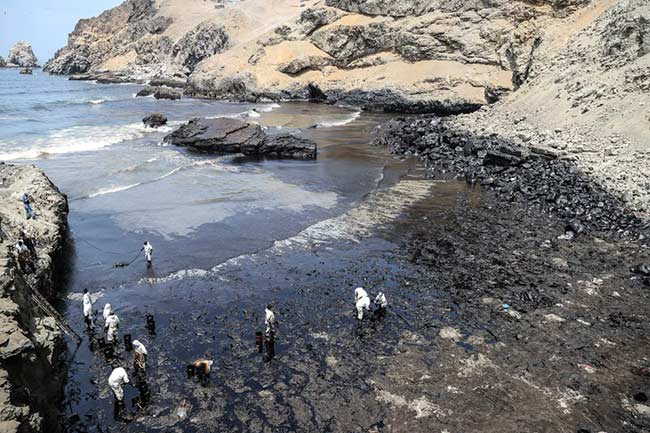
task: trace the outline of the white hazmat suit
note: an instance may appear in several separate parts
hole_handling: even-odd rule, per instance
[[[105,321],[111,313],[111,307],[110,303],[106,303],[103,310],[103,317]]]
[[[144,249],[145,256],[148,263],[150,264],[152,261],[153,248],[151,244],[147,241],[144,245],[143,249]]]
[[[92,325],[92,302],[91,297],[89,293],[85,293],[83,296],[83,314],[85,319],[87,319]]]
[[[108,342],[114,342],[117,338],[117,333],[119,325],[119,318],[112,312],[107,318],[105,322],[105,329]]]
[[[379,292],[375,298],[375,302],[376,306],[382,309],[385,309],[388,305],[387,299],[383,292]]]
[[[357,320],[363,320],[363,310],[370,311],[370,299],[366,291],[363,288],[359,287],[355,289],[355,301],[357,313]]]
[[[272,310],[271,310],[267,308],[265,310],[265,324],[266,328],[265,332],[266,336],[270,336],[275,330],[275,325],[276,321],[275,316]]]
[[[114,369],[110,375],[108,380],[108,384],[114,393],[115,397],[119,402],[123,401],[124,396],[124,392],[121,385],[129,383],[129,379],[127,373],[123,367],[119,367]]]
[[[138,340],[134,340],[132,343],[133,346],[135,351],[136,352],[141,354],[147,356],[148,354],[146,347]]]

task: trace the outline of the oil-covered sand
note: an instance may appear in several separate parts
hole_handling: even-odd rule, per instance
[[[105,383],[111,368],[90,335],[72,356],[65,409],[68,431],[269,432],[642,432],[649,429],[648,290],[642,278],[629,272],[632,265],[649,260],[641,241],[625,241],[585,234],[570,242],[556,239],[564,233],[565,222],[522,204],[501,202],[493,193],[455,181],[435,182],[413,169],[400,182],[383,184],[343,213],[315,223],[264,248],[209,266],[166,273],[146,272],[140,260],[124,271],[140,277],[98,291],[97,309],[110,301],[122,321],[120,332],[143,342],[150,351],[145,376],[147,402],[136,404],[144,387],[126,386],[126,409],[116,418],[111,391]],[[387,294],[390,305],[387,315],[357,323],[353,315],[353,289],[362,284],[372,296],[380,290]],[[279,324],[273,359],[257,350],[254,333],[263,330],[264,306],[273,304]],[[186,365],[199,356],[215,360],[209,379],[187,378]],[[117,354],[136,385],[131,358],[122,343]],[[80,305],[69,302],[68,316],[81,330]],[[156,317],[156,335],[148,335],[144,317],[148,312]],[[179,418],[177,408],[185,399],[190,405],[187,417]]]

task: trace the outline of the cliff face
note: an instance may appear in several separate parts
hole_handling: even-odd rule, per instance
[[[461,1],[378,0],[370,1],[328,0],[303,11],[300,16],[251,43],[217,55],[202,63],[190,77],[190,93],[207,96],[252,99],[262,96],[276,98],[288,97],[313,98],[352,104],[371,109],[431,112],[447,114],[472,110],[520,86],[527,79],[541,36],[540,28],[558,20],[586,2],[582,1],[525,3],[501,0],[486,2],[477,0]]]
[[[506,100],[482,116],[500,118],[512,128],[512,115],[527,116],[530,129],[541,126],[551,129],[576,127],[612,130],[640,144],[647,135],[648,114],[641,97],[648,89],[648,2],[627,0],[549,0],[523,1],[499,0],[326,0],[299,2],[295,0],[247,0],[243,2],[129,0],[117,8],[78,24],[68,43],[46,67],[52,73],[107,72],[127,80],[161,77],[187,83],[185,93],[199,97],[245,100],[300,98],[355,105],[371,110],[449,114],[471,112],[484,105]]]
[[[526,82],[542,36],[542,30],[587,4],[590,0],[541,0],[534,2],[515,2],[508,0],[427,1],[419,0],[328,0],[300,2],[296,0],[255,0],[225,5],[220,2],[129,0],[91,20],[82,20],[70,35],[69,42],[45,67],[49,72],[62,74],[108,71],[136,79],[175,75],[189,79],[188,93],[196,96],[253,100],[263,98],[310,98],[358,105],[368,108],[395,111],[433,111],[447,114],[475,110],[479,105],[496,100]]]
[[[29,44],[21,41],[17,43],[10,49],[8,57],[6,61],[9,64],[13,66],[28,68],[38,66],[38,61]]]
[[[287,1],[267,0],[254,0],[241,6],[225,8],[220,2],[199,0],[181,1],[127,0],[118,7],[108,10],[95,18],[81,20],[69,36],[68,44],[58,52],[45,66],[45,70],[54,74],[68,74],[91,73],[108,71],[134,79],[177,76],[186,78],[199,62],[225,49],[251,33],[264,31],[283,19],[289,8]]]
[[[64,347],[59,330],[53,318],[47,316],[36,304],[32,297],[34,290],[49,298],[56,293],[55,274],[63,258],[63,252],[67,229],[67,200],[40,170],[29,166],[14,166],[2,164],[0,168],[0,215],[2,219],[0,228],[0,432],[60,432],[58,426],[58,403],[62,395],[62,382],[64,375],[60,375],[59,355]],[[20,235],[20,230],[25,230],[34,243],[37,257],[33,261],[35,268],[34,272],[24,273],[18,269],[9,248],[13,246]],[[32,196],[32,206],[37,215],[36,220],[26,220],[20,198],[25,191]]]

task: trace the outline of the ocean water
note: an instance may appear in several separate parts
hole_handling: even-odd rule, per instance
[[[0,70],[0,161],[35,164],[44,170],[69,199],[72,242],[70,290],[98,286],[112,286],[142,277],[142,270],[123,269],[115,273],[113,263],[132,260],[145,238],[153,243],[156,250],[155,277],[163,276],[183,269],[212,267],[232,257],[254,252],[297,233],[315,222],[344,212],[370,192],[405,169],[389,159],[385,150],[368,147],[368,134],[382,118],[362,115],[356,109],[303,103],[273,104],[244,104],[190,99],[164,101],[134,97],[141,85],[100,85],[93,82],[68,81],[65,77],[48,76],[37,69],[32,76],[20,75],[14,70]],[[318,161],[247,160],[235,155],[204,155],[161,143],[164,135],[192,117],[232,116],[261,123],[271,133],[282,131],[299,133],[319,143]],[[153,112],[161,112],[169,117],[169,125],[157,130],[144,127],[140,119]]]

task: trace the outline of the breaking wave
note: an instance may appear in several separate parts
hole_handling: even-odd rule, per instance
[[[220,274],[231,266],[240,266],[245,262],[259,260],[261,255],[280,255],[290,250],[309,250],[317,246],[340,241],[360,242],[364,238],[372,235],[376,230],[389,224],[397,218],[407,209],[419,201],[429,196],[433,185],[429,180],[403,180],[390,188],[379,190],[369,195],[367,199],[357,206],[341,215],[321,221],[308,227],[296,235],[282,240],[275,241],[271,247],[251,254],[244,254],[230,259],[207,270],[201,269],[185,269],[160,278],[143,278],[140,283],[164,283],[170,281],[191,278],[199,278],[208,276],[223,279]]]
[[[141,123],[121,126],[77,126],[50,132],[47,136],[28,140],[27,148],[13,149],[0,153],[0,160],[8,161],[13,160],[29,160],[45,158],[49,156],[60,155],[98,150],[112,145],[142,137],[155,130],[147,130]],[[7,143],[0,141],[0,146],[10,148],[13,143]]]
[[[98,196],[110,194],[127,190],[135,187],[141,185],[141,183],[137,183],[133,184],[124,186],[115,186],[103,189],[101,189],[95,192],[88,195],[87,197],[90,198],[96,197]]]
[[[361,113],[360,111],[355,111],[357,112],[352,113],[349,117],[342,120],[327,122],[318,123],[315,128],[327,128],[332,127],[343,126],[350,123],[354,121],[360,117]]]
[[[239,169],[236,167],[229,167],[218,164],[225,159],[232,158],[232,155],[211,160],[203,161],[197,161],[187,165],[177,167],[166,173],[153,179],[126,185],[113,185],[109,187],[99,189],[80,198],[92,198],[124,191],[143,185],[154,183],[162,180],[182,171],[201,166],[214,166],[221,171],[238,173]],[[147,164],[156,161],[158,158],[152,158],[142,163],[136,164],[117,171],[115,173],[133,172]]]

